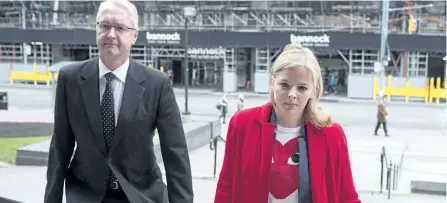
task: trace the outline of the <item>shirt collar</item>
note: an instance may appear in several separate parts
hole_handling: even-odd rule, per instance
[[[113,71],[109,70],[99,57],[99,79],[100,79],[106,74],[110,72],[112,72],[120,81],[124,83],[126,79],[127,73],[129,66],[129,59],[122,65]]]

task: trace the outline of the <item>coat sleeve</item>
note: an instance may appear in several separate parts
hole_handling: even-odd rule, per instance
[[[346,137],[342,128],[339,125],[340,133],[340,155],[339,153],[340,163],[341,176],[340,181],[341,181],[340,188],[340,203],[361,203],[361,201],[358,196],[358,194],[355,187],[352,175],[350,159],[349,155],[347,142]]]
[[[70,126],[68,117],[66,84],[65,77],[65,72],[63,68],[59,73],[56,90],[55,100],[54,121],[54,126],[53,133],[49,150],[49,154],[47,172],[47,181],[44,198],[44,203],[60,203],[63,199],[63,188],[66,175],[74,149],[75,140],[74,137],[73,132]]]
[[[159,105],[157,112],[156,126],[158,130],[163,161],[165,167],[169,201],[176,203],[192,203],[194,194],[193,193],[191,170],[190,162],[186,140],[180,113],[170,81],[168,77],[164,76],[163,84],[161,89]]]
[[[236,122],[235,122],[237,115],[232,117],[230,121],[226,138],[225,151],[223,163],[217,185],[214,203],[232,203],[233,179],[235,175],[235,152],[237,143],[235,138],[237,137],[235,128]]]

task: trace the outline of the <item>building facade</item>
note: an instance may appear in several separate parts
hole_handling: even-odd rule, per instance
[[[347,77],[348,94],[351,86],[352,93],[359,92],[366,78],[371,78],[374,73],[374,62],[379,61],[380,37],[380,2],[325,1],[315,2],[304,2],[230,1],[172,2],[135,2],[140,14],[140,29],[139,38],[132,50],[132,57],[149,67],[170,70],[173,74],[174,85],[183,85],[183,74],[188,74],[192,86],[208,87],[230,92],[244,89],[261,93],[268,93],[270,62],[272,57],[280,48],[289,43],[298,42],[314,50],[320,61],[322,68],[327,71],[344,71]],[[98,51],[95,42],[95,13],[99,3],[94,1],[75,2],[63,1],[34,2],[1,2],[2,12],[0,35],[0,64],[42,64],[70,60],[83,60],[98,56]],[[446,53],[445,6],[439,6],[444,2],[411,1],[390,1],[390,7],[399,9],[390,13],[388,44],[391,62],[387,68],[387,73],[397,77],[411,77],[444,76],[442,60]],[[187,17],[188,36],[186,41],[184,6],[192,6],[198,11],[195,16]],[[189,63],[187,67],[183,63],[186,45]],[[10,10],[6,11],[5,7],[16,8],[15,13]]]

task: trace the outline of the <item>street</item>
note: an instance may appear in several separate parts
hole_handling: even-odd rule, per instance
[[[405,105],[393,106],[387,108],[388,114],[389,129],[399,128],[436,129],[440,129],[443,121],[445,122],[445,109],[437,108],[428,108],[421,105],[416,106],[412,105],[404,106]],[[370,130],[364,133],[372,134],[376,123],[377,106],[371,103],[360,102],[355,104],[340,102],[336,103],[322,102],[323,111],[330,113],[333,117],[335,121],[345,126],[370,126]],[[41,88],[19,88],[2,85],[0,88],[0,92],[8,92],[9,102],[9,106],[12,108],[36,110],[52,110],[53,106],[53,94],[50,88],[45,87]],[[215,108],[220,95],[216,94],[209,94],[198,91],[191,90],[188,98],[189,110],[192,114],[209,116],[212,115],[218,116],[219,112]],[[255,106],[264,104],[268,99],[268,95],[259,95],[261,96],[246,98],[245,108],[249,108]],[[176,97],[180,110],[184,112],[185,106],[184,92],[180,89],[175,89]],[[229,115],[231,115],[236,111],[237,97],[233,96],[228,97],[229,107]],[[390,134],[395,133],[391,129]]]
[[[347,137],[354,180],[363,202],[384,202],[386,198],[384,194],[374,195],[369,193],[380,190],[380,154],[382,147],[386,148],[387,158],[402,167],[398,183],[397,194],[392,194],[392,202],[443,202],[441,198],[433,196],[410,195],[410,180],[420,180],[444,182],[447,178],[445,170],[447,166],[447,150],[444,146],[446,142],[445,132],[441,132],[441,125],[446,111],[438,108],[429,108],[422,106],[388,106],[389,120],[388,127],[391,137],[385,138],[382,129],[378,130],[380,136],[372,136],[376,122],[377,106],[373,103],[348,104],[343,102],[333,103],[322,102],[323,111],[330,113],[336,122],[340,123]],[[202,203],[212,202],[216,185],[216,179],[209,178],[213,176],[214,151],[209,150],[209,146],[204,146],[190,153],[192,172],[194,176],[194,188],[196,195],[195,202]],[[52,102],[52,95],[49,88],[10,88],[0,87],[0,92],[6,90],[9,94],[9,105],[12,111],[18,110],[27,112],[36,117],[40,115],[47,118],[51,118]],[[191,93],[189,97],[189,110],[192,114],[202,116],[218,116],[219,112],[214,108],[219,98],[219,94]],[[5,184],[17,173],[24,177],[31,176],[35,173],[44,173],[44,168],[28,170],[33,172],[27,173],[23,167],[15,167],[17,171],[10,168],[0,168],[0,191],[6,191],[10,194],[15,193],[10,184]],[[268,97],[264,96],[246,98],[245,109],[264,104]],[[217,175],[219,175],[224,151],[224,143],[220,142],[217,151]],[[229,103],[229,116],[233,114],[236,108],[236,97],[232,96],[227,98]],[[184,111],[184,94],[180,91],[176,91],[176,97],[180,110]],[[45,183],[42,176],[35,182],[42,187]],[[228,125],[224,125],[222,135],[225,139]],[[16,189],[26,182],[24,179],[22,183],[15,183]],[[41,197],[42,193],[36,192],[35,197]],[[9,118],[0,118],[1,121]],[[163,164],[159,165],[163,170]],[[29,187],[38,187],[30,185]]]

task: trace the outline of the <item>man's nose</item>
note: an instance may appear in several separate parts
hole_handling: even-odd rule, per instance
[[[109,31],[107,35],[107,37],[112,38],[116,38],[116,31],[114,27],[112,27]]]

